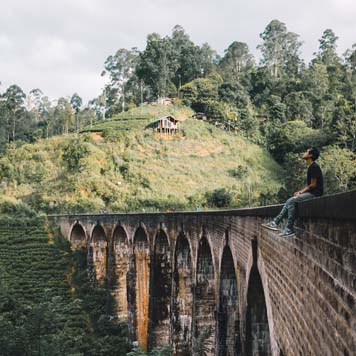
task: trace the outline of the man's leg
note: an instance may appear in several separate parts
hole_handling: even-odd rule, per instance
[[[291,203],[292,202],[294,197],[292,197],[288,199],[283,206],[280,212],[273,220],[277,225],[278,225],[287,214],[289,210],[288,208]]]
[[[302,201],[311,199],[315,197],[314,195],[308,192],[302,194],[289,198],[285,203],[279,214],[273,219],[273,221],[267,224],[261,224],[264,226],[273,230],[278,230],[277,226],[281,222],[283,218],[287,215],[287,225],[285,231],[282,233],[283,235],[286,230],[293,231],[294,222],[295,218],[295,204]]]
[[[288,201],[293,198],[291,198],[287,200],[280,212],[271,222],[263,224],[261,225],[269,229],[273,230],[278,231],[278,225],[285,215],[287,214],[288,210]]]
[[[288,212],[287,222],[286,229],[287,230],[293,231],[294,225],[295,215],[295,211],[296,203],[311,199],[315,197],[314,195],[308,192],[301,194],[288,199],[285,205]]]

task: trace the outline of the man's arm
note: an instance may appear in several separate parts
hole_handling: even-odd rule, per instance
[[[311,183],[305,187],[301,190],[294,193],[294,196],[296,196],[304,193],[309,191],[310,190],[314,188],[316,188],[317,184],[317,178],[311,178]]]

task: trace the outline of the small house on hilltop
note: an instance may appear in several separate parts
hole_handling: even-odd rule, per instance
[[[157,126],[156,125],[158,133],[162,134],[169,135],[177,134],[180,128],[180,120],[170,115],[162,117],[156,122]]]
[[[207,114],[202,112],[198,112],[194,114],[193,113],[192,118],[200,120],[207,120]]]
[[[173,104],[173,102],[171,98],[165,97],[161,97],[159,98],[155,101],[154,101],[150,104],[154,105],[158,105],[169,106]]]
[[[172,105],[172,99],[171,99],[167,97],[163,98],[158,98],[157,100],[157,104],[163,105],[166,106]]]

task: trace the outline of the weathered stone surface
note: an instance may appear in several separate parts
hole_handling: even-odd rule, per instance
[[[225,245],[221,261],[220,283],[219,290],[219,301],[218,324],[218,356],[232,356],[241,353],[240,322],[237,285],[237,281],[233,258],[229,247]]]
[[[175,355],[192,355],[197,339],[207,325],[212,328],[208,355],[233,354],[237,355],[258,354],[287,355],[354,355],[356,348],[356,191],[304,202],[298,206],[297,235],[295,239],[285,239],[277,236],[275,232],[262,228],[260,224],[278,213],[280,206],[198,213],[83,215],[50,217],[61,227],[62,234],[72,241],[73,248],[87,246],[89,259],[92,254],[96,277],[100,282],[107,278],[107,256],[115,255],[115,274],[123,281],[112,288],[119,305],[125,310],[125,297],[127,304],[127,317],[131,332],[131,341],[137,340],[145,348],[149,339],[151,346],[169,341]],[[128,245],[114,244],[115,228],[119,223],[126,232]],[[127,252],[128,262],[117,263]],[[166,239],[158,238],[163,226]],[[163,311],[159,314],[150,314],[159,308]],[[127,280],[126,287],[122,277],[126,272]]]
[[[96,225],[93,230],[91,239],[90,243],[91,253],[90,253],[92,261],[95,277],[96,282],[101,285],[105,285],[107,266],[108,250],[107,252],[108,244],[105,232],[102,226]]]
[[[151,325],[150,330],[150,347],[152,348],[158,346],[169,345],[170,341],[171,291],[172,282],[171,259],[170,250],[167,236],[163,230],[160,230],[155,239],[154,253],[151,266],[151,280],[150,307],[151,311],[150,316]]]
[[[183,234],[180,234],[177,241],[175,255],[175,261],[173,279],[173,288],[172,301],[173,305],[172,320],[172,338],[173,350],[176,355],[188,356],[192,354],[191,348],[193,301],[193,273],[192,268],[191,253],[188,240]]]
[[[203,344],[205,352],[209,355],[214,355],[216,346],[216,301],[214,268],[211,251],[207,238],[205,236],[200,240],[198,254],[195,292],[194,315],[194,336],[193,345],[195,350],[201,350],[201,344]]]
[[[141,347],[145,350],[147,350],[148,336],[148,326],[149,318],[148,320],[149,300],[149,277],[150,279],[149,260],[150,256],[148,239],[143,229],[140,228],[136,231],[134,239],[135,285],[135,304],[137,339]]]
[[[247,300],[246,325],[246,347],[245,352],[247,356],[258,355],[267,356],[272,354],[271,348],[270,337],[266,305],[264,292],[262,282],[258,268],[257,259],[257,242],[255,239],[252,243],[253,249],[253,263],[249,278]]]
[[[112,262],[114,265],[114,272],[112,288],[112,293],[115,303],[114,307],[115,313],[118,319],[122,321],[128,321],[128,308],[127,285],[127,274],[129,270],[129,253],[130,255],[128,240],[127,235],[125,231],[121,226],[117,226],[114,231],[113,238],[114,247],[113,250],[113,257]]]

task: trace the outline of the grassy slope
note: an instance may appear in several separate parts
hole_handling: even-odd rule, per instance
[[[205,122],[189,119],[182,122],[183,136],[172,139],[160,139],[154,131],[145,127],[156,117],[164,113],[162,108],[153,108],[149,113],[145,112],[142,119],[116,120],[104,123],[96,129],[111,128],[106,130],[106,137],[102,138],[95,134],[80,134],[88,142],[82,143],[88,147],[90,154],[82,160],[83,166],[80,172],[70,173],[64,167],[61,156],[63,149],[75,136],[71,135],[55,137],[8,151],[7,155],[0,161],[0,166],[5,176],[0,189],[0,193],[20,199],[38,209],[49,212],[70,211],[98,211],[157,210],[173,207],[180,209],[187,209],[206,205],[205,193],[218,188],[227,188],[232,194],[232,206],[246,206],[249,198],[248,190],[252,204],[259,205],[259,196],[261,192],[276,192],[280,185],[278,178],[280,168],[265,151],[256,145],[250,143],[240,136],[220,130]],[[240,177],[232,176],[231,171],[239,167],[248,171]],[[189,115],[188,109],[180,110],[176,109],[175,115],[184,117]],[[113,130],[113,128],[123,128],[126,130]]]

